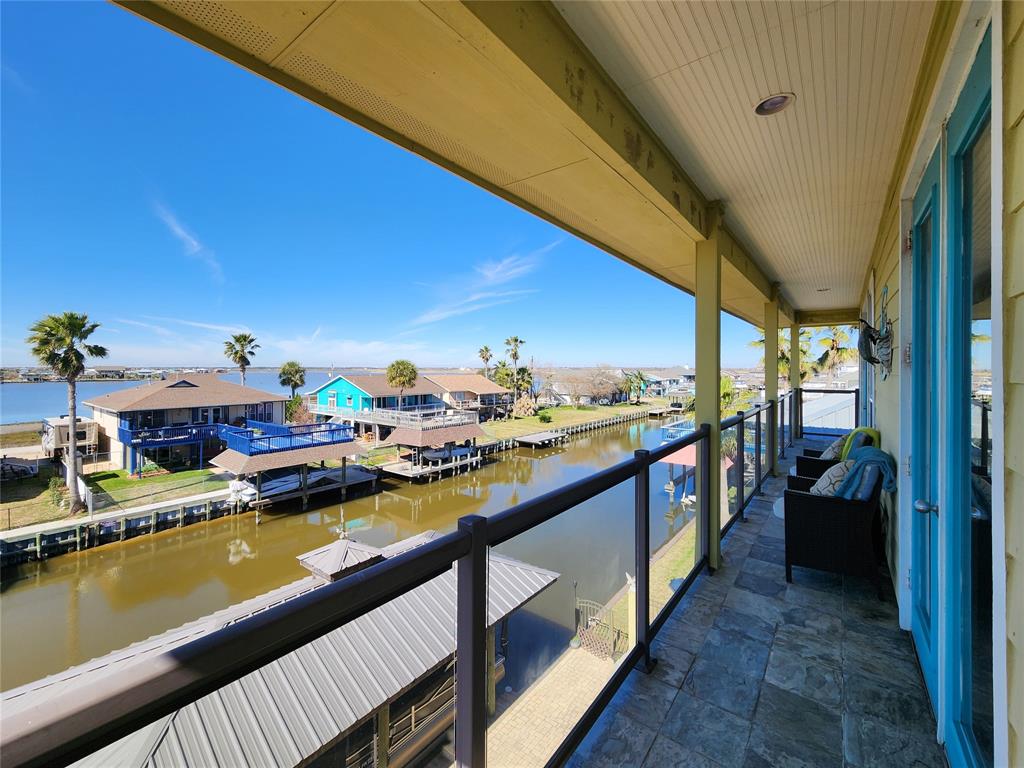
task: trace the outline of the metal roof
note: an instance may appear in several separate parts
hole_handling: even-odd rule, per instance
[[[232,449],[226,450],[211,459],[210,463],[236,475],[240,475],[298,466],[305,464],[327,460],[339,460],[366,453],[367,449],[355,441],[273,452],[249,457]]]
[[[204,768],[251,766],[293,766],[330,744],[385,703],[392,700],[455,653],[456,577],[453,569],[278,660],[79,761],[78,766],[200,766]],[[263,595],[52,676],[3,693],[0,699],[6,714],[64,696],[73,696],[84,687],[99,684],[110,666],[146,663],[178,646],[324,585],[323,580],[310,576]],[[489,560],[489,625],[496,623],[553,583],[559,575],[491,552]]]
[[[296,557],[302,566],[320,578],[331,581],[379,561],[385,557],[381,549],[345,537]]]
[[[429,374],[424,377],[447,391],[467,391],[478,395],[487,394],[510,394],[511,390],[504,387],[477,373],[467,374]]]

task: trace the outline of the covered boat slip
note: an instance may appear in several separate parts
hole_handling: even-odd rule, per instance
[[[420,729],[450,725],[452,714],[449,666],[455,649],[456,575],[454,568],[270,664],[79,761],[76,765],[129,768],[163,764],[201,766],[292,766],[319,758],[344,762],[349,755],[366,749],[367,735],[384,766],[390,757],[409,758],[404,748]],[[178,647],[308,593],[354,569],[395,556],[432,540],[438,534],[431,532],[379,549],[343,538],[298,558],[316,574],[118,651],[3,694],[1,700],[5,714],[45,706],[59,697],[76,696],[91,688],[102,688],[107,672],[155,664]],[[559,578],[557,574],[492,552],[489,557],[490,590],[487,610],[489,631]],[[408,715],[402,707],[419,685],[427,714],[412,718],[400,732],[406,743],[389,744],[392,706],[397,719]],[[492,685],[501,676],[501,669],[492,653],[490,667]]]
[[[342,500],[347,497],[349,487],[367,486],[375,490],[378,474],[359,466],[348,467],[348,459],[363,453],[365,449],[353,440],[349,430],[344,440],[320,430],[305,430],[296,426],[291,433],[253,437],[251,429],[248,437],[228,443],[228,449],[212,459],[210,463],[228,471],[238,478],[231,486],[232,498],[258,510],[275,502],[299,498],[305,510],[310,495],[334,490],[340,491]],[[325,466],[328,461],[342,463],[340,468]]]
[[[449,426],[430,429],[416,429],[401,427],[395,428],[384,442],[397,447],[399,452],[399,460],[383,465],[383,472],[412,481],[425,478],[429,481],[441,477],[446,471],[453,475],[477,468],[483,464],[483,456],[477,445],[477,439],[486,435],[478,424],[466,424],[461,426]]]

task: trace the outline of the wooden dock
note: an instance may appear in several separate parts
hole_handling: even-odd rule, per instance
[[[409,461],[398,461],[383,465],[381,469],[387,474],[412,481],[426,478],[428,481],[442,477],[444,472],[450,472],[452,476],[480,467],[483,462],[483,455],[478,451],[473,454],[462,456],[456,456],[446,460],[438,460],[430,461],[424,464],[419,464]]]
[[[533,448],[553,446],[566,440],[568,436],[565,432],[557,431],[545,431],[522,436],[514,438],[520,446],[527,446]]]

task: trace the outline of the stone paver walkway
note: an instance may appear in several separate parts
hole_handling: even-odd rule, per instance
[[[751,501],[745,522],[736,522],[723,544],[724,564],[714,575],[702,575],[661,632],[652,649],[659,663],[650,675],[635,670],[569,763],[580,768],[690,766],[710,768],[785,766],[882,766],[927,768],[947,765],[935,738],[935,725],[909,635],[898,628],[897,607],[891,588],[882,602],[868,582],[795,567],[793,585],[784,578],[784,522],[772,514],[772,506],[785,487],[784,475],[764,482],[764,495]],[[790,461],[781,462],[780,474],[787,472],[794,451],[789,451]]]

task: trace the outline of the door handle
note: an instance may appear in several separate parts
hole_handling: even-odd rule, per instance
[[[922,499],[919,499],[914,501],[913,507],[916,512],[924,514],[933,513],[938,514],[938,506]]]

